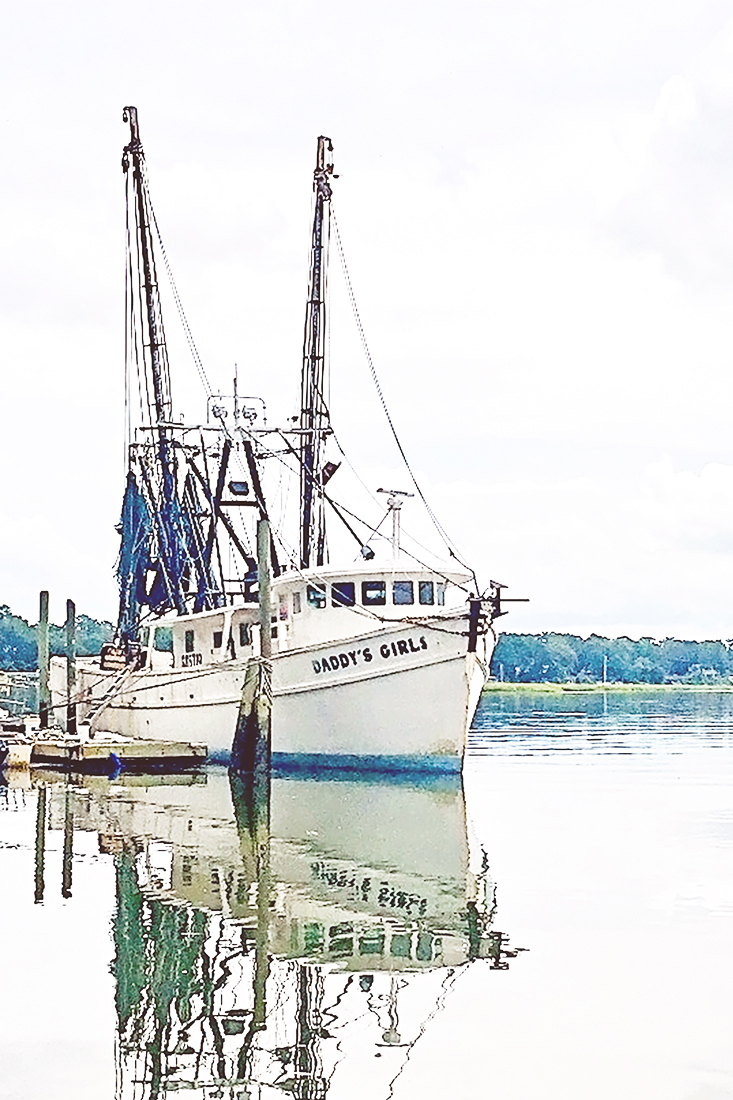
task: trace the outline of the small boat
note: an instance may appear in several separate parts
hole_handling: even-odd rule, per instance
[[[332,493],[343,458],[331,421],[328,398],[327,274],[334,172],[331,140],[318,137],[309,279],[298,413],[281,428],[268,424],[264,400],[240,395],[236,377],[231,395],[212,394],[173,284],[173,291],[207,395],[206,416],[191,425],[175,417],[158,278],[161,259],[167,264],[150,198],[136,108],[123,111],[131,133],[122,158],[127,185],[128,253],[127,411],[140,407],[139,424],[128,434],[128,470],[120,523],[119,614],[115,640],[96,657],[77,662],[78,718],[94,731],[165,740],[187,736],[206,743],[213,758],[226,758],[231,751],[245,675],[251,660],[263,653],[272,660],[272,750],[275,763],[380,768],[460,769],[466,736],[485,681],[495,641],[491,623],[502,613],[502,586],[493,583],[482,593],[473,571],[461,561],[414,481],[412,485],[448,548],[445,562],[405,549],[400,513],[411,492],[377,489],[370,500],[381,512],[363,520]],[[272,610],[270,640],[262,637],[258,591],[268,583]],[[329,560],[333,526],[356,547],[338,563]],[[52,664],[53,701],[57,707],[66,702],[63,659]],[[257,530],[267,530],[264,552],[257,549]],[[284,479],[295,479],[290,498],[280,485]],[[381,536],[380,528],[391,520],[391,537]],[[298,496],[297,510],[284,505]]]

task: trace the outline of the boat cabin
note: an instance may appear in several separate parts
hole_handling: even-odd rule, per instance
[[[370,633],[381,623],[427,619],[451,614],[466,600],[467,573],[437,574],[426,569],[377,569],[366,567],[339,571],[329,567],[305,572],[288,571],[273,579],[271,587],[272,611],[272,655],[330,641],[337,641]],[[154,627],[152,637],[143,637],[143,644],[147,645],[149,666],[193,669],[234,660],[245,660],[259,651],[259,610],[257,604],[247,603],[184,616],[167,616]]]

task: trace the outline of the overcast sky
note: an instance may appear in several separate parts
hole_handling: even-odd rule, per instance
[[[506,629],[719,637],[733,636],[733,20],[729,3],[699,0],[507,0],[451,3],[159,2],[110,3],[15,4],[5,12],[0,52],[2,172],[0,507],[0,600],[35,622],[39,588],[51,590],[52,618],[61,621],[67,595],[88,615],[116,617],[115,532],[122,492],[124,199],[120,154],[128,138],[121,107],[137,104],[155,208],[189,320],[214,388],[228,389],[235,361],[243,388],[266,398],[273,421],[290,414],[297,387],[307,275],[312,169],[319,132],[335,142],[335,205],[367,337],[394,420],[434,508],[484,583],[496,578],[532,601],[502,621]],[[369,484],[399,476],[336,268],[333,272],[333,409],[340,433]],[[176,406],[192,419],[201,417],[202,395],[168,316]]]

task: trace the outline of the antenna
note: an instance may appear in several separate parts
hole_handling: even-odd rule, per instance
[[[388,510],[392,512],[392,547],[394,560],[398,559],[400,548],[400,511],[405,498],[412,498],[415,494],[400,490],[379,488],[376,491],[380,493],[388,494]]]

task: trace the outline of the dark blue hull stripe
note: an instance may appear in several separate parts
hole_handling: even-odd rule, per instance
[[[353,779],[356,773],[367,776],[414,775],[418,774],[433,775],[458,775],[461,771],[462,762],[460,757],[416,755],[407,756],[327,754],[293,754],[275,752],[272,757],[272,774],[305,774],[344,773]],[[207,760],[211,762],[229,764],[230,753],[211,753]]]

